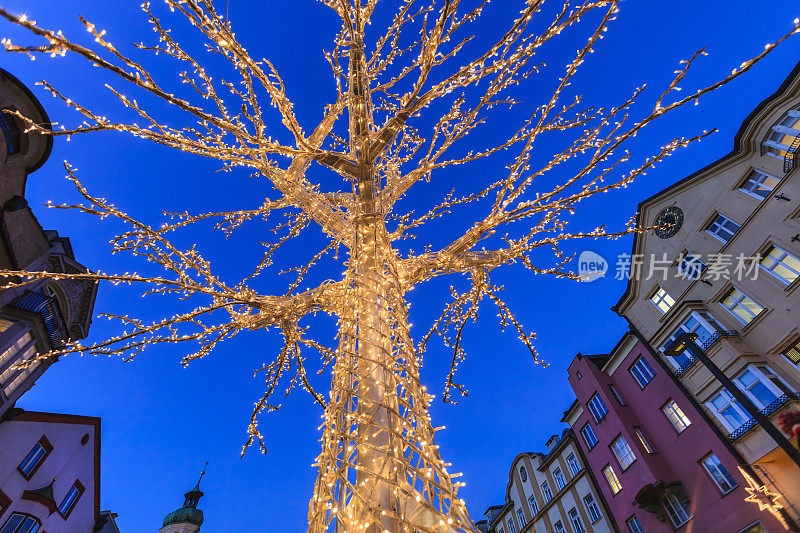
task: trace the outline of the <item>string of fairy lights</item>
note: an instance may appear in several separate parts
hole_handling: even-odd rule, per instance
[[[671,154],[712,132],[670,139],[651,157],[635,164],[625,146],[657,117],[691,104],[745,72],[800,28],[798,20],[790,31],[717,82],[678,97],[679,85],[703,50],[684,62],[651,106],[642,103],[643,88],[636,89],[629,99],[612,108],[583,107],[581,96],[567,96],[578,71],[619,11],[619,0],[564,1],[549,15],[542,0],[520,1],[521,10],[493,43],[476,52],[470,32],[489,0],[400,0],[384,29],[371,26],[378,0],[319,0],[341,19],[341,26],[325,56],[331,67],[335,96],[310,134],[300,124],[283,78],[270,60],[253,58],[236,36],[226,14],[219,14],[210,0],[163,0],[170,12],[161,16],[149,1],[141,4],[157,42],[135,44],[134,55],[162,54],[180,65],[174,80],[158,80],[145,65],[111,44],[106,31],[80,18],[92,41],[87,46],[0,7],[0,16],[44,40],[40,45],[17,45],[3,38],[6,51],[57,58],[68,54],[81,57],[136,93],[136,99],[110,83],[105,86],[136,121],[111,119],[81,104],[47,81],[40,85],[84,118],[78,126],[46,128],[15,111],[5,111],[26,125],[26,132],[65,137],[97,131],[123,132],[185,152],[214,159],[226,170],[243,167],[269,180],[276,196],[256,208],[200,214],[165,212],[166,223],[150,226],[103,198],[93,196],[65,161],[65,168],[84,203],[51,205],[125,223],[129,230],[111,240],[112,252],[130,254],[162,268],[163,275],[0,271],[8,288],[44,278],[74,278],[143,286],[143,293],[204,301],[193,309],[150,322],[123,314],[105,314],[123,325],[121,334],[87,345],[72,342],[57,353],[81,352],[134,357],[146,349],[165,344],[196,343],[182,363],[205,356],[222,342],[248,330],[276,328],[283,334],[283,349],[256,372],[267,382],[265,392],[252,409],[247,444],[267,448],[258,427],[259,414],[279,408],[271,399],[280,389],[304,388],[323,409],[317,479],[309,506],[309,532],[447,532],[476,530],[458,493],[463,484],[440,455],[429,410],[433,397],[421,383],[420,370],[429,340],[438,336],[453,354],[443,399],[467,392],[454,376],[466,355],[462,332],[485,301],[495,306],[501,326],[512,328],[538,362],[533,338],[502,298],[502,287],[490,282],[493,269],[519,263],[534,274],[571,277],[563,243],[578,239],[615,238],[644,228],[571,232],[567,222],[583,200],[627,185]],[[543,72],[542,46],[584,19],[592,21],[586,42],[569,61],[550,96],[521,115],[519,127],[502,142],[457,152],[494,111],[519,107],[511,90]],[[173,243],[171,235],[189,226],[209,222],[228,235],[252,220],[268,221],[273,214],[283,214],[261,259],[248,276],[231,284],[222,279],[196,245],[186,249]],[[439,171],[487,159],[501,152],[515,154],[503,172],[462,197],[450,192],[422,216],[399,212],[397,201]],[[329,240],[309,261],[282,270],[296,275],[284,294],[265,295],[252,288],[252,280],[274,265],[276,252],[312,225],[318,226]],[[468,280],[467,290],[452,289],[452,300],[416,346],[410,333],[408,291],[435,277],[457,274]],[[491,206],[463,234],[436,250],[428,243],[422,253],[402,252],[400,242],[415,238],[414,231],[463,207],[488,198]],[[342,275],[301,291],[306,274],[327,255],[337,260],[340,248],[347,252]],[[337,347],[313,338],[305,321],[319,314],[334,316],[338,323]],[[571,138],[543,164],[535,163],[533,144],[549,132]],[[321,356],[316,373],[331,369],[331,389],[327,395],[312,388],[306,361],[309,350]],[[173,35],[167,17],[182,21],[205,41],[200,55]],[[342,178],[340,191],[324,191],[311,175],[319,168]],[[572,165],[556,185],[542,189],[539,182],[567,164]],[[547,267],[534,260],[535,251],[550,250],[556,261]],[[426,133],[416,126],[418,116],[438,112]],[[162,108],[144,104],[154,98],[172,107],[168,122]],[[221,72],[217,58],[227,62],[230,72]],[[206,67],[205,58],[214,57],[216,67]],[[646,110],[632,119],[637,105]],[[339,123],[347,112],[347,128]]]

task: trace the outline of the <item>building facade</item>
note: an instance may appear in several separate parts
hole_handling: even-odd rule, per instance
[[[791,459],[708,369],[688,352],[666,357],[665,348],[681,332],[693,333],[712,363],[731,379],[759,411],[774,422],[781,413],[800,406],[800,234],[800,181],[797,174],[797,151],[800,146],[800,63],[775,93],[759,105],[741,125],[731,153],[639,204],[637,215],[639,227],[647,230],[634,236],[631,274],[625,293],[614,308],[654,350],[671,371],[678,385],[687,391],[715,427],[753,469],[763,488],[777,494],[785,515],[797,524],[800,519],[800,466]]]
[[[567,429],[560,435],[554,435],[547,441],[547,453],[522,453],[512,460],[504,505],[492,506],[485,512],[486,520],[476,524],[483,530],[492,533],[605,533],[618,531],[601,492],[572,431]]]
[[[608,355],[578,355],[569,366],[569,381],[577,397],[562,419],[577,433],[589,467],[599,479],[600,489],[620,527],[629,532],[716,531],[758,533],[783,530],[781,523],[768,512],[760,512],[757,506],[743,503],[749,485],[738,469],[741,459],[708,420],[701,408],[676,382],[669,369],[642,340],[631,332],[625,334]]]

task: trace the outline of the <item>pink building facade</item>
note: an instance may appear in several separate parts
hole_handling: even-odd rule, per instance
[[[610,353],[602,355],[578,355],[569,366],[569,382],[578,398],[565,414],[564,419],[574,429],[590,467],[597,475],[600,487],[614,517],[622,530],[634,533],[651,533],[676,531],[699,532],[715,531],[757,533],[768,531],[784,531],[784,527],[769,513],[743,501],[748,495],[745,489],[748,485],[738,468],[743,461],[734,448],[725,442],[712,423],[678,384],[667,368],[636,335],[627,332]]]
[[[100,519],[100,418],[13,410],[7,413],[0,425],[0,525],[0,531],[18,533],[46,532],[51,533],[92,533]]]

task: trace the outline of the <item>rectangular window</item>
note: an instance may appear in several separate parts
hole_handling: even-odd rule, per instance
[[[620,406],[625,406],[626,404],[614,385],[610,384],[609,383],[608,387],[612,395]]]
[[[708,341],[713,335],[726,330],[721,325],[710,313],[703,311],[693,311],[662,345],[661,349],[662,353],[682,332],[698,334],[697,343],[702,344]],[[680,370],[690,364],[694,360],[687,349],[680,355],[673,357],[671,356],[667,358],[676,370]]]
[[[748,324],[765,309],[738,289],[732,288],[723,298],[720,303],[727,310],[743,324]]]
[[[739,533],[768,533],[761,523],[757,521],[754,523],[741,530]]]
[[[13,513],[0,530],[0,533],[35,533],[41,525],[39,521],[33,516],[21,513]]]
[[[749,416],[742,406],[732,395],[728,390],[722,389],[705,404],[720,422],[729,432],[733,432],[746,422],[749,418]]]
[[[19,465],[18,470],[26,480],[30,480],[47,457],[51,452],[53,448],[48,439],[44,435],[42,438],[37,442]]]
[[[583,499],[584,505],[586,509],[592,523],[594,523],[601,519],[602,517],[596,502],[592,494],[587,494]]]
[[[538,503],[536,499],[535,495],[531,495],[528,499],[529,506],[532,518],[533,517],[534,517],[538,514],[539,510]]]
[[[696,256],[688,252],[685,252],[680,259],[676,266],[680,276],[688,280],[693,281],[699,278],[702,273],[706,268],[706,264]]]
[[[754,170],[747,176],[738,189],[761,200],[765,199],[776,186],[780,182],[777,178],[756,170]]]
[[[612,443],[611,448],[623,471],[627,469],[636,459],[634,454],[623,435],[618,436]]]
[[[662,412],[666,415],[674,427],[677,433],[681,433],[691,424],[690,420],[686,416],[680,408],[673,400],[669,400],[662,408]]]
[[[779,397],[785,394],[790,394],[795,391],[767,365],[756,365],[750,364],[734,378],[734,381],[759,409],[764,409]]]
[[[585,442],[587,449],[591,450],[598,442],[598,439],[591,425],[587,421],[587,424],[581,429],[581,433]]]
[[[654,454],[655,450],[651,446],[645,437],[642,431],[638,426],[634,426],[634,430],[643,447],[648,454]]]
[[[570,454],[567,458],[567,463],[572,476],[576,476],[580,470],[580,465],[577,460],[574,454]]]
[[[667,313],[674,305],[675,301],[666,291],[666,290],[658,286],[656,290],[650,298],[651,303],[663,314]]]
[[[589,400],[587,403],[587,406],[590,411],[596,422],[598,422],[604,418],[608,411],[606,406],[600,397],[596,392]]]
[[[553,496],[548,482],[546,481],[541,484],[541,488],[544,501],[545,505],[546,504],[551,500]]]
[[[565,530],[563,525],[561,521],[557,521],[554,525],[554,529],[555,533],[565,533]]]
[[[642,389],[650,382],[655,375],[655,373],[652,367],[646,359],[641,355],[628,370]]]
[[[581,520],[577,509],[573,507],[568,512],[569,519],[573,527],[574,533],[585,533],[585,528]]]
[[[690,516],[689,510],[684,502],[672,493],[667,493],[662,499],[662,504],[674,527],[677,528],[684,524],[689,520]]]
[[[611,465],[608,465],[602,469],[604,476],[607,481],[612,492],[615,495],[621,491],[622,487]]]
[[[798,337],[786,348],[780,353],[794,364],[800,366],[800,337]]]
[[[760,267],[787,285],[793,283],[800,275],[800,259],[780,248],[776,246],[772,245],[766,251],[760,262]]]
[[[705,231],[726,244],[735,234],[739,230],[741,226],[737,223],[721,214],[717,214],[714,219]]]
[[[524,514],[524,510],[522,508],[518,508],[520,509],[517,509],[517,515],[520,523],[522,527],[523,526],[527,523],[526,522]]]
[[[701,463],[706,471],[723,494],[725,494],[736,488],[737,484],[733,478],[725,467],[714,453],[710,453],[702,459]]]
[[[507,520],[507,524],[509,533],[516,533],[515,524],[514,526],[513,518],[510,518]]]
[[[76,480],[63,499],[58,507],[58,511],[65,519],[68,518],[74,508],[85,490],[84,486],[80,482],[79,480]]]
[[[563,474],[560,468],[556,468],[553,472],[553,476],[555,483],[557,491],[562,490],[566,484]]]
[[[640,522],[636,516],[633,516],[627,520],[626,524],[630,532],[631,533],[645,533]]]

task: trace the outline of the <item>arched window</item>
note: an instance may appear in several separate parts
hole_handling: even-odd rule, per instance
[[[800,145],[800,109],[795,110],[791,110],[775,125],[772,128],[762,145],[762,153],[780,159],[784,162],[783,168],[784,172],[788,172],[794,167],[796,154]]]
[[[38,519],[30,515],[21,513],[13,513],[5,523],[0,531],[0,533],[35,533],[41,525]]]
[[[524,466],[520,466],[519,471],[521,480],[524,482],[527,481],[527,472]]]
[[[7,149],[7,155],[13,155],[20,152],[20,147],[21,133],[13,117],[5,112],[0,111],[0,129],[5,137]]]

